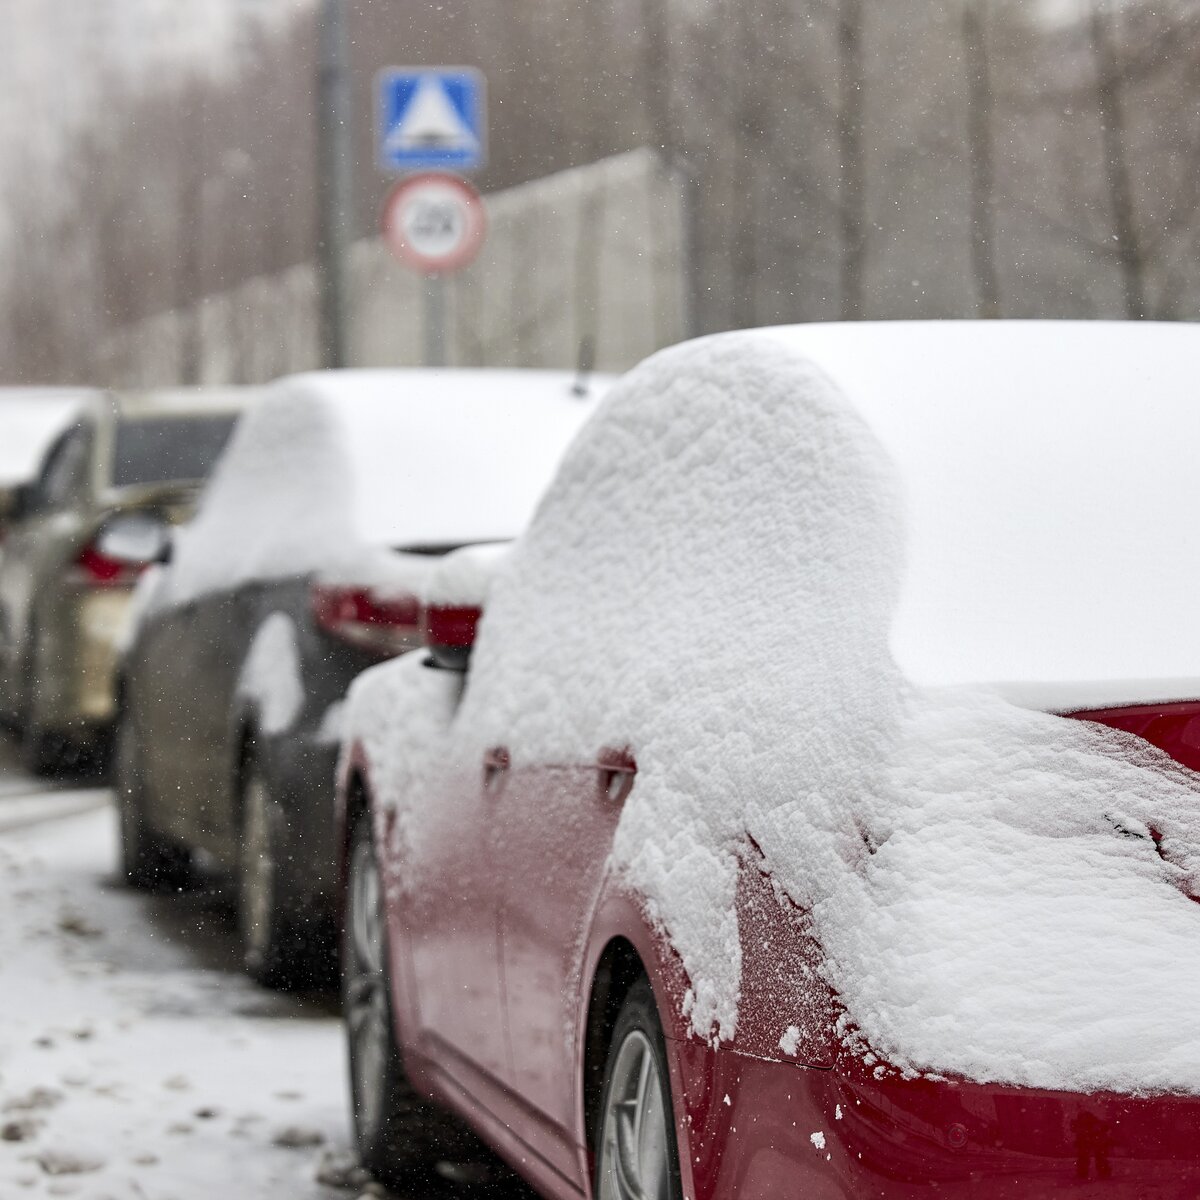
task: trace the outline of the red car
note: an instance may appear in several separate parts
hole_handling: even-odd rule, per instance
[[[1200,638],[1191,630],[1199,411],[1192,382],[1200,338],[1195,329],[1104,325],[895,323],[727,334],[658,354],[620,382],[574,443],[528,532],[503,556],[493,548],[450,556],[425,601],[428,653],[368,671],[353,686],[338,778],[344,852],[344,991],[356,1133],[365,1165],[388,1179],[455,1154],[465,1124],[547,1196],[631,1200],[1075,1197],[1177,1198],[1200,1195],[1200,793]]]

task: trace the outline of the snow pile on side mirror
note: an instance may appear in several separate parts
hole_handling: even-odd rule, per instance
[[[419,592],[424,603],[430,605],[483,608],[493,580],[506,561],[512,546],[507,542],[496,542],[462,547],[440,558]]]

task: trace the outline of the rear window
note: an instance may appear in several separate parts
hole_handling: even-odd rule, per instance
[[[207,477],[231,434],[237,418],[232,415],[160,418],[122,421],[117,427],[112,482],[117,486],[200,480]]]

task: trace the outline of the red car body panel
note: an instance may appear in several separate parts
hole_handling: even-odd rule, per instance
[[[741,858],[737,900],[743,982],[735,1037],[715,1047],[696,1036],[682,1010],[690,981],[644,905],[609,868],[613,834],[636,767],[628,752],[598,749],[595,761],[552,765],[514,763],[498,748],[478,763],[449,765],[437,795],[420,798],[421,820],[435,825],[420,862],[395,861],[392,814],[374,811],[389,925],[397,1031],[413,1083],[463,1116],[547,1197],[591,1195],[591,1177],[585,1063],[590,997],[604,953],[616,942],[629,944],[651,981],[666,1035],[684,1197],[690,1200],[746,1198],[1004,1200],[1045,1196],[1188,1200],[1200,1194],[1200,1097],[1081,1094],[935,1078],[907,1078],[845,1049],[837,1035],[838,1004],[820,974],[820,950],[804,913],[777,887],[750,837]],[[1200,702],[1071,714],[1140,733],[1190,767],[1200,765]],[[344,763],[338,801],[343,813],[352,783],[371,793],[370,766],[360,746],[353,746]],[[797,1028],[795,1054],[780,1050],[779,1030]]]
[[[897,1200],[932,1196],[952,1200],[1011,1200],[1057,1196],[1185,1200],[1200,1188],[1200,1105],[1192,1098],[1085,1095],[923,1079],[905,1080],[893,1073],[878,1081],[860,1059],[841,1058],[833,1070],[816,1071],[710,1049],[693,1042],[676,1046],[683,1084],[684,1125],[693,1162],[691,1197],[786,1197]]]
[[[1194,770],[1200,770],[1200,700],[1150,705],[1141,705],[1073,712],[1067,715],[1073,718],[1092,721],[1135,734],[1161,749],[1181,764]]]

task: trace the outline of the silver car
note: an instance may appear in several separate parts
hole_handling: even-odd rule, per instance
[[[190,517],[199,487],[219,455],[253,389],[190,389],[119,394],[98,393],[80,398],[76,411],[46,452],[36,479],[8,495],[8,526],[0,572],[0,710],[21,729],[27,767],[45,774],[104,752],[115,711],[115,663],[133,586],[144,567],[166,551],[170,527]]]

